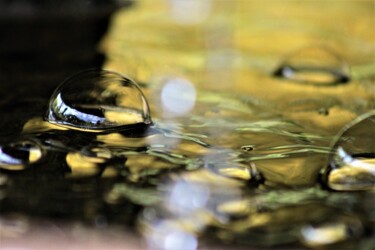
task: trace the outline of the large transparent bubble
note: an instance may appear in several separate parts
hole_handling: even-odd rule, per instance
[[[346,126],[333,143],[333,150],[330,161],[330,165],[325,172],[325,176],[326,185],[333,190],[342,191],[350,191],[375,190],[375,109],[359,117],[351,123]]]
[[[49,107],[46,118],[51,123],[75,129],[89,131],[101,131],[114,128],[123,129],[139,124],[151,124],[149,108],[147,101],[141,90],[135,82],[117,73],[105,70],[97,69],[82,71],[65,80],[55,91],[50,98]]]

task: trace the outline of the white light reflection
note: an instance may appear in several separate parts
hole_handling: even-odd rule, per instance
[[[197,24],[205,20],[209,16],[211,9],[211,0],[170,0],[171,15],[174,20],[178,23],[187,25],[192,24]]]
[[[328,224],[317,228],[310,226],[306,226],[301,229],[301,233],[302,239],[307,245],[314,246],[326,245],[335,243],[346,239],[347,237],[348,228],[343,224]]]
[[[170,190],[171,190],[167,197],[167,202],[166,206],[173,209],[173,212],[179,215],[185,215],[190,213],[194,213],[196,210],[206,208],[207,204],[210,195],[210,191],[208,186],[198,183],[188,182],[181,180],[175,183],[174,183]]]
[[[358,168],[360,168],[367,171],[372,174],[375,174],[375,170],[374,165],[375,164],[369,163],[363,160],[359,160],[354,158],[347,153],[342,147],[340,147],[337,149],[337,153],[340,158],[341,161],[348,166]]]
[[[172,250],[182,249],[187,250],[196,250],[198,245],[198,240],[194,234],[185,230],[179,225],[171,221],[163,220],[158,223],[152,225],[152,229],[146,236],[149,249]]]
[[[181,78],[175,78],[167,80],[163,88],[161,94],[161,99],[164,110],[166,116],[181,116],[186,114],[192,110],[195,105],[196,99],[196,92],[195,88],[191,82],[185,79]]]
[[[193,250],[197,249],[198,242],[195,236],[191,234],[184,232],[171,232],[170,234],[165,237],[164,244],[164,249],[167,250],[173,250],[180,249]]]

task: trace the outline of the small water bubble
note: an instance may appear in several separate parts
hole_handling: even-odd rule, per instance
[[[324,178],[328,187],[335,190],[355,191],[362,190],[370,190],[375,188],[375,111],[371,111],[355,120],[347,126],[342,131],[335,140],[332,147],[333,149],[329,167],[326,169]]]
[[[81,72],[65,80],[55,91],[50,98],[49,107],[46,118],[51,123],[75,129],[89,131],[99,131],[116,128],[125,129],[136,124],[151,124],[148,102],[139,87],[135,82],[117,73],[105,70],[89,70]]]
[[[253,145],[245,145],[241,147],[242,150],[247,152],[252,151],[254,150],[255,146]]]
[[[0,146],[0,169],[13,170],[22,170],[26,168],[30,165],[38,161],[42,158],[43,152],[42,148],[35,142],[30,140],[19,140],[21,141],[12,142],[6,145]]]
[[[308,84],[319,85],[323,86],[326,85],[334,85],[346,83],[350,80],[349,72],[349,68],[346,62],[332,50],[324,47],[316,46],[318,47],[306,47],[293,52],[286,56],[278,68],[273,73],[274,76]]]

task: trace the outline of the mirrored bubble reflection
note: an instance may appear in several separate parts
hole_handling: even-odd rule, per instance
[[[333,144],[333,150],[329,166],[325,173],[325,180],[328,187],[335,190],[349,191],[370,190],[375,190],[375,111],[370,111],[370,112],[359,117],[343,129]]]
[[[31,164],[35,163],[41,159],[43,155],[43,151],[41,147],[35,142],[30,140],[19,140],[21,141],[12,142],[6,145],[0,146],[0,169],[11,170],[13,171],[22,170],[26,168]]]
[[[274,76],[302,83],[322,86],[342,84],[348,82],[350,78],[349,68],[346,62],[342,59],[333,51],[324,47],[314,47],[305,47],[289,54],[285,58],[273,73]]]
[[[82,71],[65,80],[55,91],[50,98],[49,107],[46,118],[51,123],[75,129],[89,131],[101,131],[106,129],[117,128],[125,129],[131,125],[142,124],[150,124],[151,120],[149,108],[147,101],[141,90],[135,82],[117,73],[105,70],[98,69]]]

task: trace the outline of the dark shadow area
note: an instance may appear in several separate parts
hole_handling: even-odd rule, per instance
[[[82,0],[0,0],[0,117],[0,135],[10,135],[19,131],[23,123],[31,117],[41,115],[45,110],[49,97],[55,88],[63,79],[76,72],[87,68],[100,67],[106,57],[97,51],[99,42],[107,30],[111,16],[117,9],[131,5],[131,1],[93,0],[88,1]]]

